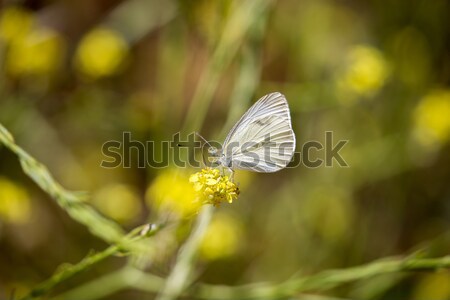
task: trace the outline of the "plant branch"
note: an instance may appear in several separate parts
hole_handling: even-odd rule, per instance
[[[386,258],[363,265],[343,269],[327,270],[312,275],[293,278],[279,284],[273,283],[259,283],[236,286],[228,286],[197,284],[183,294],[195,299],[224,300],[243,299],[280,299],[294,296],[302,293],[314,291],[324,291],[348,283],[366,279],[384,274],[423,271],[435,271],[441,269],[450,268],[450,256],[435,258],[419,258],[403,257]],[[131,288],[151,293],[158,293],[166,284],[163,278],[128,267],[117,272],[106,275],[58,296],[55,300],[74,300],[82,298],[86,300],[93,300],[102,298],[124,289]],[[98,292],[97,286],[115,286],[110,290]]]
[[[416,271],[431,271],[444,268],[450,268],[450,255],[438,258],[386,258],[363,265],[344,269],[326,270],[310,276],[300,277],[291,279],[279,284],[255,284],[233,287],[206,285],[199,285],[197,289],[194,293],[198,298],[207,299],[278,299],[290,296],[307,291],[321,291],[330,289],[341,285],[347,283],[389,273]]]
[[[43,282],[33,289],[28,295],[24,296],[21,300],[31,300],[42,296],[46,294],[57,285],[71,278],[77,274],[88,269],[94,265],[126,249],[126,244],[130,244],[142,239],[143,238],[155,235],[163,226],[151,226],[147,224],[139,227],[133,230],[118,244],[112,245],[100,252],[95,254],[90,254],[75,265],[68,266],[55,272],[49,279]]]
[[[213,209],[213,205],[205,205],[200,212],[194,228],[185,244],[181,248],[178,254],[176,263],[167,279],[163,288],[156,299],[159,300],[171,300],[177,298],[182,293],[186,286],[190,283],[188,278],[191,273],[198,249],[200,243],[206,231],[212,217]]]
[[[183,127],[185,131],[190,132],[200,129],[206,115],[207,110],[213,98],[214,93],[220,83],[220,79],[225,69],[229,66],[240,47],[244,38],[252,26],[265,15],[272,1],[264,0],[246,0],[238,3],[233,12],[228,20],[219,42],[212,55],[211,59],[201,77],[197,87],[187,114],[185,123]]]
[[[15,142],[13,137],[9,131],[0,123],[0,143],[17,155],[23,170],[39,187],[53,198],[59,206],[63,209],[75,220],[84,225],[89,229],[91,233],[109,243],[117,243],[122,239],[125,233],[121,227],[113,221],[102,216],[95,209],[85,202],[86,197],[85,193],[76,192],[72,192],[65,189],[55,180],[46,167],[35,159],[19,146]]]

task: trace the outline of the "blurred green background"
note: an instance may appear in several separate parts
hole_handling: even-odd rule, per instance
[[[0,122],[12,132],[18,144],[47,166],[62,185],[70,190],[87,190],[93,195],[90,201],[101,213],[130,229],[143,223],[167,217],[158,204],[162,201],[176,202],[183,197],[185,181],[173,184],[175,169],[100,168],[102,144],[109,140],[121,140],[123,131],[130,131],[134,140],[158,142],[171,139],[174,133],[196,130],[209,139],[221,139],[251,104],[266,93],[278,91],[287,96],[299,152],[304,143],[313,140],[324,141],[326,131],[333,131],[335,140],[349,140],[341,152],[349,167],[292,168],[273,174],[236,173],[241,192],[236,202],[218,207],[200,250],[201,282],[231,285],[263,281],[282,281],[295,274],[311,274],[320,270],[353,266],[387,256],[412,253],[418,246],[432,243],[432,255],[448,255],[450,247],[450,49],[449,1],[441,0],[360,1],[290,0],[268,1],[109,0],[51,1],[2,1],[0,15]],[[92,249],[101,250],[107,246],[66,214],[22,172],[17,158],[4,148],[0,148],[0,298],[8,298],[12,289],[25,291],[49,277],[61,263],[76,263]],[[450,299],[450,271],[431,273],[386,275],[343,286],[325,294],[356,299]],[[155,239],[156,254],[146,269],[161,276],[169,274],[176,248],[188,233],[189,222]],[[126,263],[123,258],[112,258],[59,287],[59,291],[64,291],[114,270]],[[151,294],[123,290],[104,299],[152,299]]]

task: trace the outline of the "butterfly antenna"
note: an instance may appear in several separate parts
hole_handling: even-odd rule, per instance
[[[197,136],[202,140],[210,147],[212,147],[208,141],[201,135],[197,132],[195,132],[196,136]]]
[[[197,136],[202,140],[210,147],[211,147],[210,143],[202,136],[197,132],[195,132],[196,136]],[[206,167],[205,160],[205,156],[203,151],[202,150],[202,154],[203,162],[202,160],[203,164],[203,167]]]

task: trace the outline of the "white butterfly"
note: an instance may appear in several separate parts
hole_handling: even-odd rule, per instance
[[[257,101],[241,118],[230,131],[225,140],[221,150],[209,152],[217,157],[216,162],[223,167],[233,170],[237,169],[268,173],[278,171],[286,167],[291,160],[295,150],[295,136],[292,128],[289,108],[286,98],[280,93],[276,92],[264,96]]]

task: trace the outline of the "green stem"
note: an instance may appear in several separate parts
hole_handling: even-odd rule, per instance
[[[268,17],[267,13],[261,15],[259,20],[249,29],[248,37],[242,48],[239,64],[240,64],[240,70],[230,97],[229,111],[228,112],[226,121],[220,133],[219,138],[225,138],[226,134],[245,112],[251,104],[250,100],[254,94],[260,79],[261,67],[261,51],[262,47],[261,43],[265,30],[266,21]]]
[[[219,83],[221,74],[229,65],[236,54],[246,34],[259,19],[264,16],[271,1],[251,0],[241,2],[235,9],[228,21],[224,31],[209,63],[204,71],[197,87],[184,124],[184,129],[188,131],[198,130],[201,126],[204,120],[207,110]],[[182,247],[177,257],[177,261],[164,286],[157,298],[159,300],[169,300],[177,298],[183,291],[192,279],[188,279],[194,263],[199,244],[206,230],[212,215],[212,207],[208,206],[204,206],[197,221],[196,225],[186,243]]]
[[[314,275],[304,277],[294,278],[280,284],[256,284],[232,287],[205,285],[200,286],[195,294],[198,298],[209,299],[218,299],[222,300],[229,299],[278,299],[291,296],[301,292],[310,291],[321,291],[330,289],[347,283],[372,277],[379,275],[398,272],[435,270],[443,268],[450,268],[450,256],[438,258],[415,259],[407,258],[394,258],[384,259],[364,265],[345,269],[327,270]]]
[[[176,263],[166,281],[165,285],[156,299],[159,300],[169,300],[176,299],[183,291],[192,279],[188,279],[191,273],[198,250],[199,245],[201,242],[212,217],[213,209],[212,204],[203,206],[198,218],[195,226],[191,234],[185,244],[181,248],[177,257]]]
[[[279,284],[269,283],[258,283],[239,286],[226,286],[199,284],[183,294],[195,299],[223,300],[242,299],[278,299],[285,298],[311,291],[324,291],[344,284],[385,274],[420,271],[434,271],[450,267],[450,256],[435,258],[386,258],[363,265],[342,269],[326,270],[313,275],[293,278]],[[167,286],[163,279],[152,274],[148,274],[138,270],[127,267],[120,271],[105,276],[78,287],[59,296],[54,300],[74,300],[78,299],[93,300],[102,298],[124,289],[131,288],[152,293],[158,293],[163,287]],[[111,286],[111,289],[103,289],[99,292],[98,286]]]
[[[23,149],[15,143],[14,139],[10,132],[0,123],[0,143],[17,155],[21,164],[23,170],[39,187],[53,198],[59,206],[67,212],[73,219],[86,226],[93,234],[109,243],[115,243],[120,241],[123,237],[125,233],[121,227],[113,221],[102,216],[95,209],[85,202],[86,195],[83,193],[71,192],[65,189],[55,180],[46,167],[35,159]]]
[[[126,267],[111,273],[105,275],[95,280],[93,280],[85,284],[74,288],[55,297],[50,298],[53,300],[77,300],[81,299],[86,300],[92,300],[105,298],[115,293],[128,288],[133,288],[135,284],[144,285],[153,292],[155,293],[163,287],[164,283],[164,279],[160,277],[151,274],[145,273],[137,269],[127,265]]]
[[[221,75],[230,64],[238,51],[243,39],[253,24],[263,17],[266,12],[271,1],[265,0],[247,0],[238,2],[238,3],[228,21],[223,33],[210,61],[202,75],[193,97],[192,103],[189,108],[184,126],[184,130],[188,132],[200,129],[206,115],[207,110],[220,81]]]
[[[58,271],[51,277],[34,288],[28,295],[24,296],[21,300],[31,300],[42,296],[46,294],[56,286],[61,283],[71,278],[77,274],[88,269],[94,265],[122,251],[126,248],[126,244],[130,244],[142,239],[142,238],[151,236],[155,234],[160,230],[161,226],[154,226],[146,230],[147,225],[144,225],[137,228],[132,231],[122,240],[120,244],[112,245],[101,252],[88,256],[76,264],[68,267],[64,267],[63,269]]]

